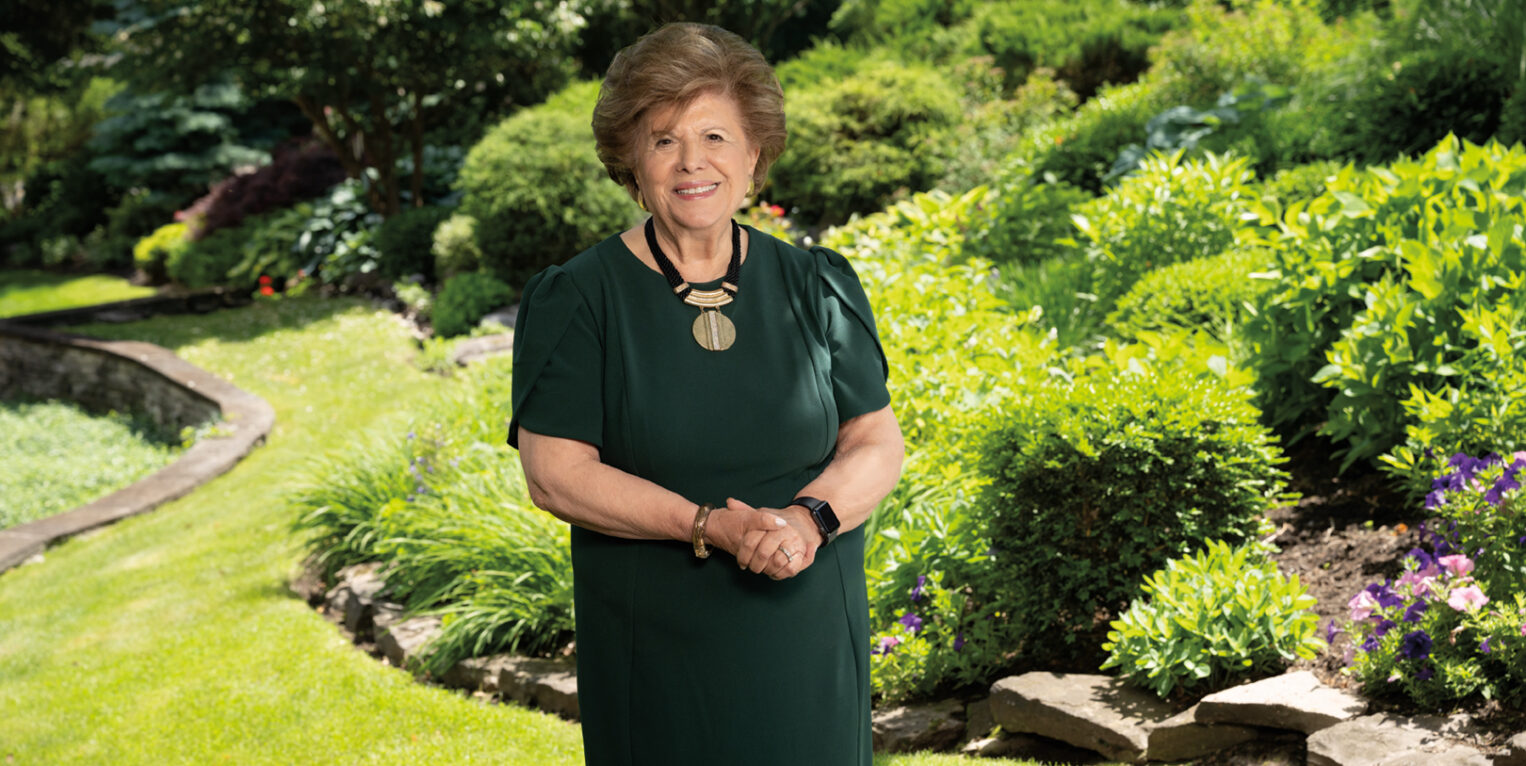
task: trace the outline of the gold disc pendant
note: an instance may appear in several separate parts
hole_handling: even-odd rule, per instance
[[[692,325],[692,332],[699,345],[711,351],[723,351],[731,347],[735,341],[736,331],[733,322],[718,310],[702,310]]]

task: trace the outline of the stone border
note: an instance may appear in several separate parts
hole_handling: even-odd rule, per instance
[[[0,531],[0,574],[40,553],[54,541],[149,510],[181,496],[230,469],[266,438],[276,420],[273,408],[267,402],[183,360],[162,347],[138,341],[110,341],[26,326],[36,320],[69,313],[70,321],[79,321],[132,303],[134,311],[149,311],[150,301],[180,300],[183,306],[193,305],[180,299],[157,297],[10,319],[0,322],[0,391],[37,389],[52,385],[67,398],[89,392],[89,386],[55,387],[63,381],[42,380],[50,371],[26,360],[74,354],[90,361],[99,382],[109,374],[158,376],[185,394],[176,405],[185,410],[200,410],[223,421],[215,432],[203,437],[171,465],[125,488],[69,511]],[[186,426],[162,400],[136,403],[162,420]],[[227,305],[218,290],[218,306]]]

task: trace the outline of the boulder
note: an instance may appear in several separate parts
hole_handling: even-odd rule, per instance
[[[872,722],[874,752],[901,753],[930,750],[941,751],[950,749],[964,737],[965,729],[963,705],[956,700],[947,700],[929,704],[906,706],[874,711]]]
[[[1494,760],[1495,766],[1526,766],[1526,732],[1518,733],[1508,741],[1502,753],[1496,756]]]
[[[1196,720],[1202,724],[1228,723],[1297,730],[1310,734],[1362,714],[1366,707],[1365,702],[1351,694],[1325,685],[1310,671],[1300,671],[1273,677],[1221,691],[1204,697],[1197,707]]]
[[[1040,736],[1002,731],[993,736],[973,740],[965,744],[960,751],[965,755],[970,756],[1027,760],[1060,764],[1087,764],[1103,762],[1103,757],[1094,752]]]
[[[441,683],[447,687],[475,691],[482,691],[491,694],[497,692],[501,671],[504,664],[515,659],[509,655],[494,655],[485,657],[474,657],[461,660],[449,668],[441,677]]]
[[[534,705],[549,712],[553,712],[575,721],[579,716],[575,667],[572,663],[560,660],[514,657],[504,658],[500,665],[498,687],[501,698],[527,705]]]
[[[1152,694],[1115,678],[1098,675],[1031,672],[1021,676],[1004,678],[993,684],[991,692],[991,711],[996,722],[1008,731],[1036,734],[1100,753],[1108,758],[1129,762],[1143,762],[1148,745],[1150,726],[1174,716],[1178,711]]]
[[[965,733],[964,738],[967,742],[977,740],[990,738],[995,728],[996,724],[991,712],[990,698],[983,698],[965,705]]]
[[[464,366],[472,362],[495,355],[512,353],[513,333],[499,333],[459,341],[450,351],[448,357],[451,364],[458,366]]]
[[[377,649],[395,666],[401,668],[412,668],[417,662],[419,649],[440,634],[441,619],[437,616],[416,616],[391,624],[384,630],[379,630],[376,641]]]
[[[1257,738],[1261,734],[1257,728],[1235,724],[1220,723],[1212,724],[1199,723],[1196,719],[1196,705],[1170,718],[1148,727],[1147,757],[1153,761],[1184,761],[1196,759]]]
[[[378,561],[346,567],[336,573],[337,583],[326,595],[329,616],[339,620],[351,634],[360,635],[371,628],[369,610],[373,602],[384,589],[385,584],[378,573],[381,565]]]

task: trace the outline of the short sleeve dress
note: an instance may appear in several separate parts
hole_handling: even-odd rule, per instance
[[[662,275],[643,264],[616,235],[528,282],[516,326],[509,444],[517,446],[518,429],[592,443],[604,462],[678,493],[697,504],[735,497],[757,507],[784,507],[830,463],[840,422],[887,406],[886,363],[865,293],[847,260],[826,248],[800,249],[750,228],[737,299],[722,310],[736,324],[736,343],[724,352],[699,347],[690,330],[698,310],[676,299]],[[592,766],[871,766],[868,614],[862,527],[842,535],[799,576],[778,582],[740,569],[724,551],[698,560],[687,542],[623,540],[576,527],[572,531],[579,695],[586,763]]]

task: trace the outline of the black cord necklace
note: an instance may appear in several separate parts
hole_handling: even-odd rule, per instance
[[[707,290],[696,290],[680,276],[676,268],[663,252],[656,238],[654,220],[649,217],[644,228],[646,241],[660,269],[673,291],[685,303],[701,309],[692,327],[693,336],[700,346],[712,351],[724,351],[733,345],[736,335],[735,323],[719,311],[720,307],[731,303],[739,290],[739,274],[741,262],[740,237],[742,228],[732,220],[732,253],[726,274],[719,289]]]

